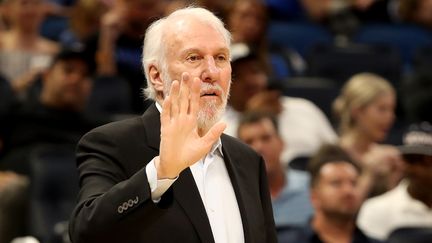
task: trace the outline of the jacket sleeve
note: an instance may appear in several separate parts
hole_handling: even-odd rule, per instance
[[[122,229],[127,229],[127,226],[133,224],[137,214],[146,215],[143,217],[138,217],[142,226],[152,222],[163,212],[163,208],[171,203],[172,199],[172,190],[170,189],[165,193],[158,204],[153,203],[145,169],[145,164],[150,161],[143,161],[143,166],[134,175],[128,175],[128,171],[123,160],[125,159],[124,151],[121,151],[122,147],[116,139],[111,138],[103,132],[93,131],[84,136],[79,143],[77,149],[77,164],[79,175],[80,190],[78,198],[78,203],[72,215],[70,222],[70,235],[73,242],[110,242],[105,239],[113,239],[117,235],[122,233]]]

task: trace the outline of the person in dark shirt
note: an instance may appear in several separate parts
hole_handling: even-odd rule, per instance
[[[358,229],[355,223],[357,213],[363,201],[358,185],[358,181],[361,173],[360,167],[345,153],[343,149],[336,145],[324,145],[310,161],[309,168],[311,175],[311,203],[315,210],[314,215],[308,224],[303,227],[283,229],[278,233],[279,243],[297,242],[314,243],[324,242],[329,243],[367,243],[378,242],[369,238]]]
[[[145,85],[145,78],[143,74],[141,62],[144,33],[150,23],[163,15],[163,1],[155,0],[114,0],[112,6],[102,17],[100,23],[100,32],[96,33],[85,42],[87,49],[95,51],[95,58],[97,65],[97,74],[101,76],[115,76],[123,79],[129,84],[132,96],[132,105],[135,113],[142,113],[145,109],[147,105],[143,101],[142,89]]]
[[[104,123],[104,118],[95,117],[88,115],[84,112],[92,89],[91,75],[94,65],[81,50],[74,50],[68,49],[60,52],[54,59],[50,67],[38,77],[28,92],[26,98],[16,103],[5,121],[3,132],[0,136],[4,138],[4,149],[0,159],[0,170],[11,170],[21,174],[28,174],[28,164],[27,157],[35,146],[43,144],[68,144],[74,147],[82,135],[93,128]]]

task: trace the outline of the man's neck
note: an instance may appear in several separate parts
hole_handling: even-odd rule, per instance
[[[277,198],[282,191],[285,186],[286,186],[287,180],[285,173],[282,168],[279,170],[275,170],[271,172],[269,171],[267,174],[267,176],[269,180],[269,185],[271,197],[273,199]]]
[[[329,243],[347,243],[352,242],[352,240],[355,228],[355,222],[354,218],[349,219],[347,218],[335,217],[331,217],[320,212],[316,212],[314,217],[312,220],[311,225],[314,230],[324,242]]]

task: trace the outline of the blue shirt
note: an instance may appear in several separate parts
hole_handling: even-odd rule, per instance
[[[287,183],[278,197],[272,200],[273,211],[276,227],[291,225],[306,225],[313,213],[313,209],[310,202],[309,189],[310,177],[308,173],[299,170],[289,169],[286,173]]]

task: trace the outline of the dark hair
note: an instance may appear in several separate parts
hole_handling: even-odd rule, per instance
[[[243,113],[243,115],[241,116],[237,131],[237,135],[238,134],[240,130],[244,125],[256,123],[260,121],[265,119],[269,119],[272,123],[277,133],[279,133],[278,123],[276,118],[273,114],[264,112],[250,111]]]
[[[81,48],[63,47],[60,52],[55,55],[51,63],[51,66],[53,66],[57,63],[61,61],[79,60],[86,64],[88,71],[90,75],[96,70],[96,63],[93,56],[91,54],[88,49],[84,48]]]
[[[361,168],[358,163],[353,160],[344,149],[337,145],[331,144],[324,144],[320,148],[309,161],[308,167],[311,177],[311,181],[310,186],[313,187],[317,184],[319,177],[321,169],[327,164],[334,163],[345,163],[353,165],[359,174],[361,173]]]

